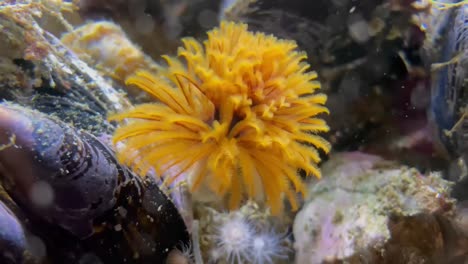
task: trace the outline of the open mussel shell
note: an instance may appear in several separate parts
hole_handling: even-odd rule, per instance
[[[169,251],[178,246],[187,246],[190,242],[186,226],[175,205],[159,188],[156,182],[150,180],[144,181],[116,161],[113,151],[95,137],[85,131],[78,130],[68,124],[27,108],[10,104],[0,104],[0,182],[10,196],[35,224],[34,225],[47,247],[47,253],[53,263],[79,263],[85,258],[95,259],[105,263],[163,263]]]

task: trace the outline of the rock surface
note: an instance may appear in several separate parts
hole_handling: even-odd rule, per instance
[[[449,219],[453,216],[454,201],[448,197],[451,185],[436,174],[423,175],[415,169],[400,166],[375,156],[355,152],[349,153],[337,154],[323,166],[324,179],[312,185],[306,204],[296,217],[294,225],[296,263],[366,263],[428,263],[444,254],[444,236],[440,223],[441,219]]]

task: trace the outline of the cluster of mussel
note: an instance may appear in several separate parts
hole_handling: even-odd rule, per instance
[[[107,142],[114,126],[106,121],[107,110],[112,108],[96,95],[98,88],[91,92],[86,84],[96,82],[82,69],[78,77],[59,68],[53,68],[49,79],[42,79],[40,85],[32,88],[3,85],[0,90],[1,103],[0,110],[0,263],[163,263],[170,251],[178,247],[188,247],[190,240],[185,223],[172,199],[161,190],[154,178],[142,179],[116,161],[113,151]],[[23,59],[16,59],[12,61],[18,67],[25,78],[35,79],[39,65]]]

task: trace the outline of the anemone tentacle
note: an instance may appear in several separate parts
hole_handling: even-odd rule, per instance
[[[152,167],[159,174],[174,180],[180,177],[192,177],[191,191],[196,191],[200,185],[205,184],[216,194],[229,199],[228,206],[233,209],[238,207],[244,198],[263,198],[274,214],[282,211],[284,199],[288,199],[295,210],[298,206],[296,199],[298,193],[305,195],[305,186],[298,173],[301,169],[309,175],[321,177],[320,171],[317,165],[320,161],[319,151],[329,152],[330,144],[316,133],[329,131],[326,121],[319,118],[319,114],[330,113],[325,106],[327,95],[314,93],[320,88],[316,72],[309,70],[310,66],[306,63],[307,55],[297,50],[297,45],[294,41],[278,39],[270,34],[248,32],[247,25],[240,23],[222,22],[220,26],[208,32],[208,38],[203,44],[192,38],[184,39],[176,57],[163,56],[168,66],[161,67],[156,75],[143,71],[138,71],[126,81],[130,85],[135,85],[153,97],[154,103],[140,105],[121,113],[110,116],[111,120],[121,121],[128,119],[115,133],[114,142],[123,141],[126,146],[120,150],[118,158],[144,175]]]

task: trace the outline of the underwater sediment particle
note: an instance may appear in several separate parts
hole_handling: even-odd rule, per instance
[[[415,169],[402,166],[375,156],[357,152],[336,154],[321,167],[326,178],[310,187],[309,196],[303,209],[298,213],[294,223],[294,229],[296,256],[295,263],[301,264],[314,263],[427,263],[444,256],[446,243],[440,221],[451,219],[455,208],[453,199],[449,198],[451,184],[434,172],[424,176]]]
[[[317,165],[320,161],[319,150],[327,152],[331,149],[329,143],[317,134],[328,130],[327,123],[316,115],[329,112],[324,105],[327,97],[323,94],[315,93],[320,87],[316,73],[309,70],[309,65],[304,61],[307,57],[305,53],[296,50],[297,46],[294,41],[278,39],[271,35],[249,32],[245,24],[222,22],[220,27],[208,32],[208,39],[202,44],[191,38],[186,38],[178,51],[178,58],[165,56],[168,66],[160,69],[156,75],[141,70],[127,80],[128,85],[135,85],[148,93],[155,99],[155,103],[138,105],[126,111],[110,116],[110,120],[129,121],[116,130],[113,142],[124,142],[125,147],[118,149],[119,160],[129,165],[143,176],[152,168],[169,183],[180,178],[188,182],[192,192],[206,197],[207,192],[226,199],[230,208],[237,208],[245,196],[268,204],[274,214],[280,213],[283,206],[283,199],[288,199],[293,209],[298,209],[296,193],[304,194],[305,188],[297,170],[304,170],[307,175],[322,176]]]

